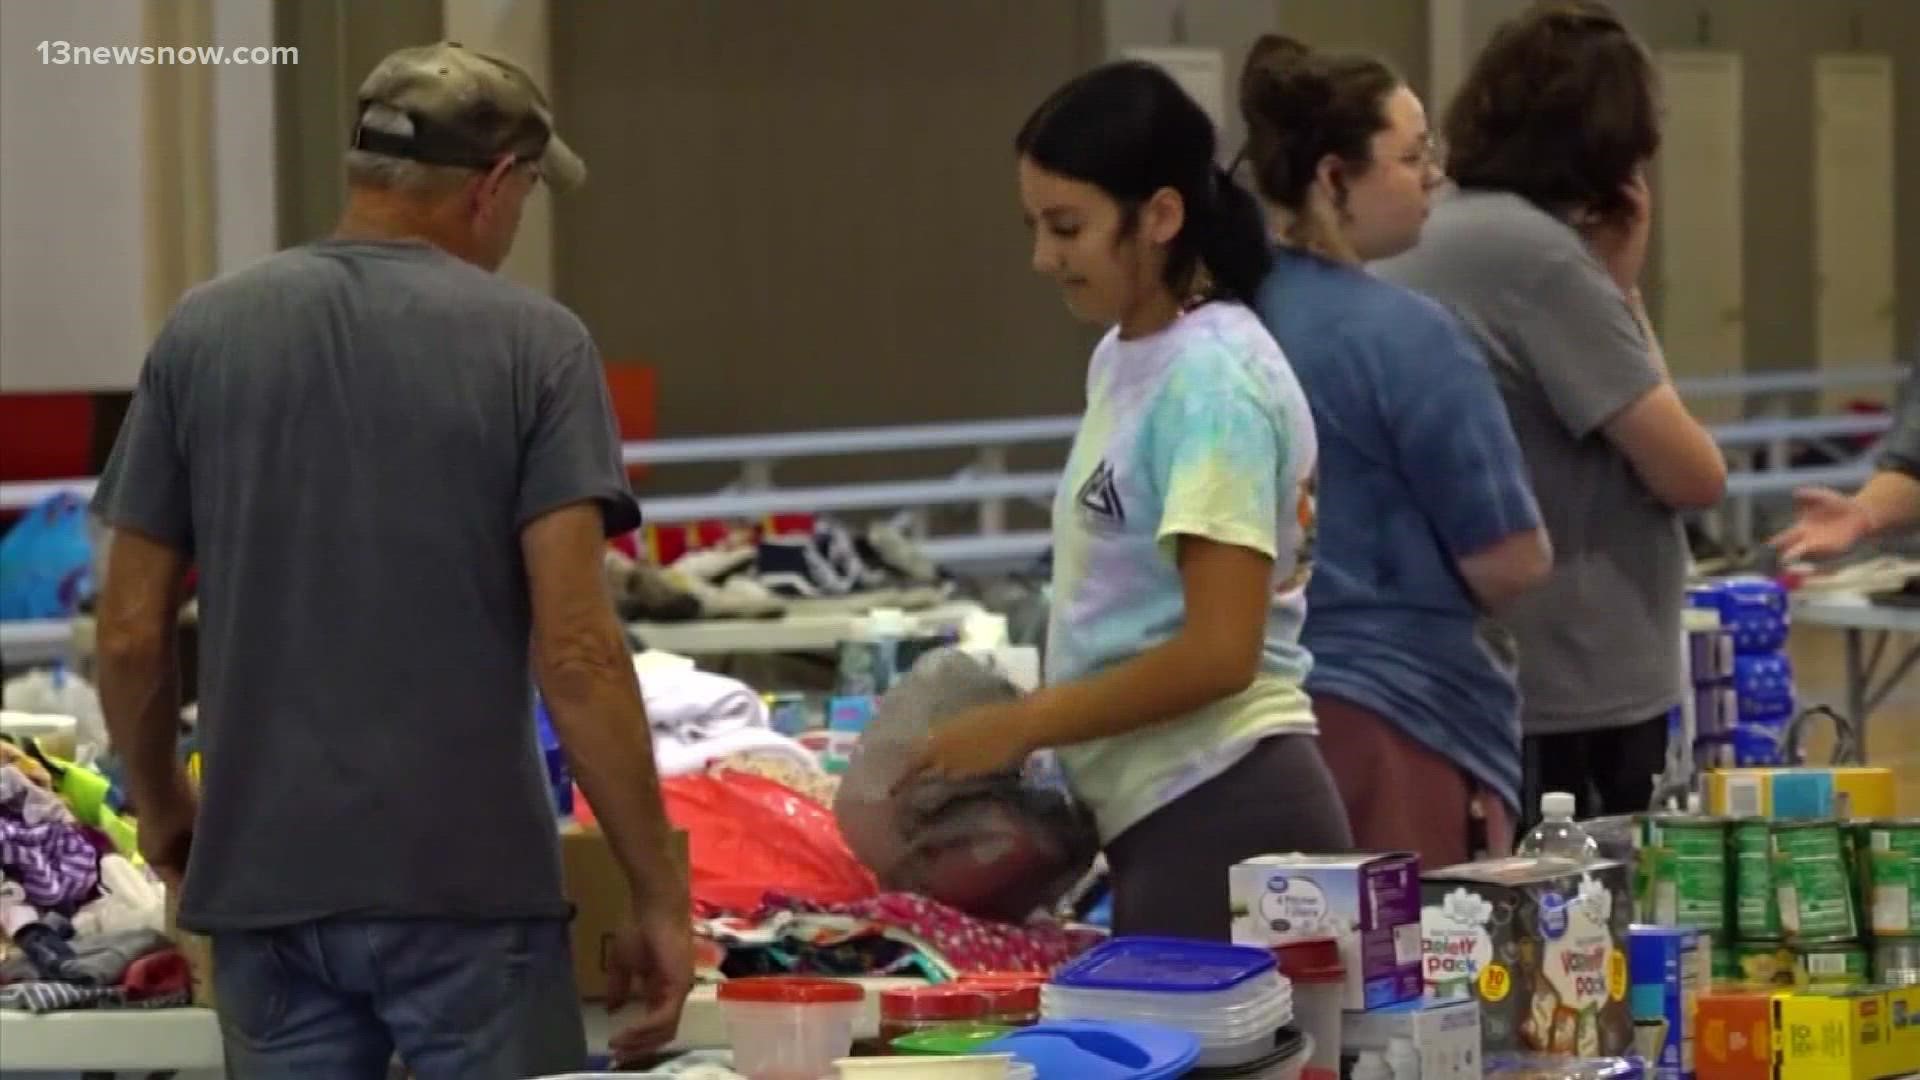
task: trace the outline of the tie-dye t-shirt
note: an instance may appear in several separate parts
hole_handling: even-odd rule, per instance
[[[1184,589],[1175,559],[1179,535],[1193,535],[1273,556],[1272,599],[1260,675],[1246,691],[1193,712],[1121,735],[1062,748],[1058,754],[1076,793],[1093,810],[1105,841],[1226,770],[1264,736],[1317,730],[1304,684],[1312,661],[1299,643],[1311,557],[1317,446],[1309,406],[1281,350],[1251,311],[1236,303],[1212,302],[1193,309],[1153,336],[1123,341],[1112,331],[1098,345],[1089,368],[1087,405],[1053,509],[1054,595],[1047,651],[1047,682],[1070,682],[1125,661],[1175,636],[1185,621]]]

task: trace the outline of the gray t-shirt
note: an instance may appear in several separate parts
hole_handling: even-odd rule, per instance
[[[533,721],[528,585],[519,530],[542,513],[579,500],[598,500],[610,534],[636,528],[640,513],[627,485],[599,356],[583,324],[561,305],[423,244],[326,241],[290,250],[189,292],[156,338],[94,504],[107,522],[188,551],[198,568],[203,796],[179,922],[194,931],[269,927],[334,916],[472,918],[564,917],[557,832]]]
[[[1485,349],[1512,420],[1556,554],[1551,580],[1502,615],[1518,641],[1524,729],[1530,736],[1615,728],[1653,720],[1679,703],[1684,679],[1680,666],[1681,611],[1689,556],[1679,514],[1659,502],[1601,430],[1608,420],[1658,386],[1662,378],[1643,332],[1619,289],[1572,229],[1517,195],[1460,191],[1437,201],[1418,248],[1374,268],[1383,276],[1434,297],[1458,314]]]

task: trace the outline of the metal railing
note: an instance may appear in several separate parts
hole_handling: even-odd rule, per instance
[[[659,523],[756,518],[783,511],[834,513],[893,510],[912,513],[931,556],[955,564],[1022,560],[1043,551],[1049,542],[1046,531],[1009,532],[1007,510],[1012,501],[1045,504],[1060,482],[1058,470],[1007,471],[1009,447],[1069,441],[1078,427],[1076,415],[986,421],[665,440],[627,443],[621,454],[629,465],[737,464],[738,474],[732,484],[710,494],[661,496],[644,500],[648,521]],[[1888,415],[1771,416],[1716,425],[1711,429],[1722,448],[1739,457],[1766,453],[1765,467],[1739,467],[1731,476],[1720,525],[1729,538],[1744,543],[1752,537],[1755,502],[1811,484],[1850,487],[1863,482],[1872,471],[1871,459],[1844,441],[1882,436],[1892,425]],[[1677,381],[1677,388],[1691,401],[1746,397],[1750,408],[1779,411],[1784,396],[1839,389],[1893,385],[1907,374],[1903,367],[1887,365],[1765,373]],[[775,482],[775,466],[796,459],[962,449],[974,449],[972,464],[951,475],[917,480],[782,487]],[[0,510],[18,510],[65,490],[90,497],[96,483],[91,477],[0,485]],[[976,532],[951,535],[925,536],[926,511],[937,506],[975,506]],[[1790,468],[1791,450],[1810,442],[1823,443],[1840,456],[1854,455],[1845,465],[1807,469]]]

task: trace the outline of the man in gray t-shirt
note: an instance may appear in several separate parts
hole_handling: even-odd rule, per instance
[[[1720,481],[1661,477],[1661,446],[1643,433],[1661,425],[1696,424],[1679,404],[1634,297],[1623,290],[1576,230],[1514,193],[1464,190],[1438,201],[1416,250],[1375,267],[1383,276],[1433,296],[1457,313],[1483,346],[1504,398],[1554,545],[1556,567],[1547,585],[1522,599],[1501,619],[1518,640],[1524,735],[1529,736],[1533,788],[1581,794],[1582,813],[1597,809],[1586,795],[1590,776],[1605,812],[1642,811],[1665,756],[1666,713],[1681,701],[1680,626],[1689,557],[1679,511],[1718,500]]]
[[[601,575],[606,536],[637,527],[598,353],[584,325],[560,304],[497,277],[527,197],[540,178],[567,189],[585,177],[530,78],[506,61],[449,44],[400,51],[379,64],[360,91],[360,122],[347,160],[351,197],[338,233],[190,291],[155,339],[94,505],[113,532],[100,608],[101,691],[114,745],[126,762],[145,855],[170,884],[184,878],[179,923],[210,935],[228,1065],[238,1075],[382,1076],[395,1051],[417,1077],[513,1077],[580,1070],[585,1057],[550,791],[534,732],[533,677],[633,891],[633,919],[608,956],[618,997],[639,977],[649,1011],[615,1042],[633,1053],[670,1038],[691,976],[686,884],[673,864],[639,687]],[[178,702],[171,627],[188,565],[198,567],[201,791],[192,791],[175,757]]]

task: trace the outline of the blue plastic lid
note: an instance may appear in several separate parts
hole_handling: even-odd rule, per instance
[[[1011,1053],[1017,1060],[1032,1065],[1036,1071],[1036,1080],[1165,1080],[1186,1075],[1200,1056],[1200,1040],[1189,1032],[1147,1024],[1082,1020],[1049,1022],[1021,1029],[975,1051],[979,1054]]]
[[[1172,938],[1125,937],[1108,940],[1057,971],[1051,982],[1069,988],[1166,993],[1208,993],[1226,990],[1276,969],[1276,961],[1272,952],[1258,948]]]

